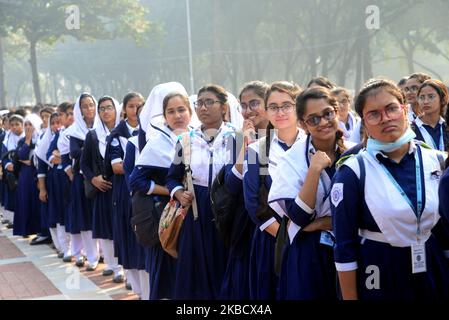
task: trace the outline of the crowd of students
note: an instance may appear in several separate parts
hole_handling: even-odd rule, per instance
[[[335,85],[323,77],[312,79],[304,90],[294,82],[280,81],[269,84],[255,80],[244,85],[237,98],[219,85],[206,85],[190,98],[182,85],[174,81],[155,86],[145,101],[140,93],[130,92],[119,102],[111,96],[103,96],[97,101],[91,93],[80,94],[75,103],[63,102],[55,109],[48,107],[23,116],[13,112],[3,116],[1,175],[0,190],[3,220],[17,236],[37,235],[29,244],[53,242],[60,259],[94,271],[102,258],[106,266],[102,275],[112,275],[114,282],[126,282],[141,299],[220,299],[243,300],[277,299],[281,300],[346,299],[444,299],[449,297],[449,175],[447,155],[449,148],[448,110],[449,94],[445,83],[418,72],[397,83],[387,79],[370,79],[353,98],[349,90]],[[167,204],[171,198],[189,208],[180,232],[175,259],[158,244],[145,247],[137,240],[131,221],[133,213],[132,199],[137,193],[151,198],[154,204]],[[212,184],[222,170],[226,189],[234,198],[238,208],[232,213],[233,223],[226,236],[218,232],[211,200]],[[193,179],[193,190],[184,190],[186,153]],[[190,135],[188,150],[182,143],[184,135]]]

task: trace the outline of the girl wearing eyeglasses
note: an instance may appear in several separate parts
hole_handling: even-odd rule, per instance
[[[92,231],[93,239],[98,239],[103,252],[106,267],[103,271],[104,276],[113,275],[113,282],[119,283],[124,281],[124,273],[121,265],[119,265],[117,259],[114,255],[114,250],[112,226],[112,184],[105,169],[104,163],[106,148],[106,138],[118,124],[120,120],[121,106],[116,100],[108,96],[103,96],[98,102],[98,116],[93,125],[93,129],[87,133],[80,161],[80,167],[86,180],[90,181],[98,191],[92,200]],[[89,264],[89,269],[94,271],[96,264]]]
[[[308,134],[305,138],[295,144],[278,163],[278,171],[273,181],[268,200],[273,209],[281,216],[287,215],[290,220],[288,228],[289,239],[283,251],[282,266],[280,275],[279,298],[284,300],[299,299],[336,299],[336,291],[335,287],[336,277],[332,248],[334,242],[332,232],[329,194],[331,187],[331,180],[335,173],[335,163],[346,149],[353,145],[349,142],[344,142],[342,138],[343,132],[339,129],[338,112],[338,103],[327,88],[309,88],[300,94],[296,100],[296,113],[301,124]]]
[[[155,211],[156,203],[162,208],[169,202],[169,191],[165,186],[167,173],[174,155],[179,135],[189,130],[192,113],[186,91],[181,85],[174,87],[167,83],[158,86],[166,86],[167,91],[153,91],[148,99],[154,102],[150,107],[160,110],[163,116],[163,122],[159,123],[151,122],[145,130],[148,140],[144,148],[131,167],[128,163],[134,155],[128,148],[125,160],[127,173],[129,168],[133,167],[129,177],[130,188],[133,192],[153,198],[154,207],[150,209]],[[158,243],[145,249],[146,257],[146,270],[149,275],[149,295],[143,299],[157,300],[164,299],[172,299],[175,282],[176,269],[177,261],[162,249],[162,245]],[[131,141],[128,146],[131,147]]]
[[[224,121],[227,108],[228,96],[225,89],[217,85],[208,85],[200,88],[195,105],[195,110],[201,125],[190,132],[191,152],[191,163],[190,167],[193,179],[194,193],[183,188],[183,178],[185,174],[185,166],[183,160],[183,148],[179,141],[176,147],[175,156],[166,177],[166,182],[172,198],[176,198],[183,207],[190,206],[195,200],[197,207],[197,219],[194,218],[193,208],[189,209],[184,219],[183,225],[180,231],[178,243],[178,265],[173,295],[174,299],[215,299],[219,297],[221,285],[226,265],[227,253],[222,239],[220,238],[214,223],[214,218],[210,203],[210,190],[215,177],[224,166],[228,175],[235,162],[235,132],[235,128],[230,124]]]
[[[262,136],[264,136],[268,123],[265,107],[265,98],[269,85],[261,81],[252,81],[245,84],[241,90],[239,96],[242,113],[244,119],[242,131],[243,135],[243,141],[236,151],[240,153],[237,161],[230,175],[228,175],[226,181],[230,181],[233,187],[229,189],[235,197],[235,201],[239,203],[234,215],[232,227],[229,233],[229,253],[223,282],[221,288],[220,299],[227,300],[244,300],[250,298],[249,266],[251,245],[255,227],[244,206],[243,187],[243,166],[245,154],[248,146]]]
[[[443,158],[437,151],[420,146],[414,139],[415,135],[408,125],[407,111],[401,91],[394,83],[388,80],[378,79],[367,82],[359,93],[355,104],[357,112],[363,120],[369,137],[366,149],[357,156],[346,160],[336,174],[331,192],[333,220],[336,243],[334,249],[335,259],[343,299],[359,299],[363,300],[386,299],[447,299],[449,295],[449,265],[444,253],[448,248],[447,228],[448,224],[448,217],[438,213],[438,184],[442,173],[441,164]]]
[[[409,122],[413,122],[418,116],[420,116],[422,111],[420,107],[417,94],[420,86],[423,82],[431,78],[429,75],[422,73],[415,73],[410,75],[407,80],[403,91],[405,95],[406,101],[408,104],[408,118]]]
[[[360,143],[362,139],[361,131],[364,129],[360,127],[360,118],[356,114],[351,108],[351,96],[350,91],[344,88],[339,87],[332,89],[331,93],[338,102],[338,110],[339,128],[343,131],[343,135],[344,139],[355,142],[356,143]]]
[[[278,295],[278,287],[279,281],[275,268],[275,243],[281,221],[281,217],[271,210],[267,203],[268,192],[271,188],[273,178],[279,173],[277,168],[280,160],[288,149],[305,134],[299,127],[295,110],[295,100],[301,89],[298,85],[285,81],[271,83],[265,97],[265,112],[269,122],[266,136],[249,145],[245,159],[245,166],[243,180],[243,188],[245,200],[245,206],[249,215],[256,227],[253,236],[250,254],[249,270],[250,290],[250,299],[257,300],[277,299]]]
[[[443,117],[446,106],[448,102],[449,94],[446,86],[440,80],[428,79],[420,87],[417,94],[420,107],[423,113],[420,117],[416,118],[411,127],[417,136],[416,139],[425,142],[428,146],[441,151],[447,150],[449,145],[449,129],[444,118]]]

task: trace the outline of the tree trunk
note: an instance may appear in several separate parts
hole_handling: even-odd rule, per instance
[[[356,48],[356,70],[354,88],[355,92],[358,92],[361,86],[362,80],[362,51],[360,45],[360,41],[356,41],[358,42],[358,44]]]
[[[39,76],[37,68],[36,46],[36,41],[32,40],[31,42],[30,40],[30,61],[29,61],[31,66],[32,76],[33,87],[35,96],[36,104],[41,103],[42,101],[40,87],[39,80]]]
[[[4,55],[3,48],[2,39],[0,36],[0,106],[1,108],[5,108],[6,106],[6,91],[5,87],[4,68]]]
[[[409,49],[411,50],[407,50],[406,55],[408,70],[409,74],[413,74],[414,72],[414,58],[413,49]]]
[[[363,80],[364,82],[372,78],[373,76],[372,67],[372,63],[370,47],[370,37],[365,37],[363,43],[364,41],[363,50]]]

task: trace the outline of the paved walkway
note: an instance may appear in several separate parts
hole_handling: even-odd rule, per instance
[[[27,239],[20,237],[12,236],[12,230],[6,229],[4,225],[0,225],[0,300],[32,299],[37,300],[137,300],[138,297],[126,289],[124,284],[117,284],[112,282],[112,276],[102,276],[103,264],[99,264],[98,269],[92,272],[86,272],[85,267],[79,268],[73,263],[65,263],[57,257],[56,251],[48,245],[29,246],[32,236]]]

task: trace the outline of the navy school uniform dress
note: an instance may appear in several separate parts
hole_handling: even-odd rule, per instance
[[[4,182],[4,178],[3,176],[0,180],[0,206],[4,206],[4,189],[5,187]],[[6,136],[6,131],[2,129],[0,129],[0,145],[3,146],[3,142]],[[1,162],[1,157],[0,159],[0,164]],[[3,152],[2,153],[3,155]]]
[[[279,287],[279,300],[313,300],[318,299],[337,300],[337,281],[333,255],[333,233],[329,230],[319,230],[311,232],[306,232],[302,230],[316,219],[331,216],[330,199],[331,181],[335,173],[335,163],[321,172],[320,178],[316,193],[316,201],[315,208],[310,208],[298,195],[306,179],[310,164],[310,158],[316,151],[312,143],[311,135],[297,142],[285,153],[278,165],[278,170],[270,190],[269,201],[273,209],[281,215],[287,215],[290,220],[288,231],[289,240],[283,250]],[[340,151],[336,145],[335,155],[337,161],[340,156]],[[353,146],[351,142],[344,142],[347,147]]]
[[[438,194],[439,196],[439,213],[441,218],[437,225],[434,229],[434,233],[439,240],[442,248],[443,248],[445,256],[449,259],[449,170],[447,167],[442,176],[440,181]]]
[[[66,217],[70,206],[71,184],[68,175],[63,170],[72,165],[71,164],[69,154],[61,156],[61,164],[49,167],[47,175],[48,210],[48,221],[50,228],[55,228],[57,224],[65,225]],[[59,139],[62,139],[61,132],[65,129],[60,129],[55,134],[51,142],[46,155],[48,161],[52,160],[52,152],[58,149],[57,144]]]
[[[244,174],[243,182],[245,206],[250,217],[255,225],[255,229],[252,240],[250,257],[249,270],[250,299],[255,300],[273,300],[278,297],[279,279],[275,272],[274,266],[275,262],[275,237],[263,230],[276,221],[281,222],[280,216],[275,214],[270,218],[257,217],[256,213],[260,205],[259,201],[260,179],[259,173],[264,170],[261,166],[259,152],[259,146],[262,139],[266,139],[266,136],[249,145],[247,153],[245,157],[246,167]],[[267,189],[270,190],[272,183],[272,177],[275,173],[279,160],[290,147],[275,136],[272,139],[270,144],[268,170],[265,174],[263,180]],[[300,130],[296,139],[300,139],[302,135],[302,131]]]
[[[440,117],[438,124],[434,127],[429,126],[431,125],[424,124],[420,118],[416,118],[411,127],[416,135],[415,139],[421,141],[425,142],[429,146],[437,150],[444,151],[449,149],[449,130],[446,123],[444,119]]]
[[[52,227],[56,227],[54,226],[50,226],[49,221],[49,217],[48,194],[48,190],[47,193],[47,202],[44,202],[40,201],[41,221],[41,235],[47,234],[48,232],[48,228]],[[49,167],[46,162],[42,160],[38,157],[35,155],[37,158],[38,167],[37,168],[37,177],[38,179],[42,177],[46,180],[45,181],[46,188],[48,188],[48,184],[50,177],[49,172]]]
[[[3,194],[4,206],[6,210],[14,212],[16,203],[16,195],[17,189],[11,189],[8,184],[6,178],[6,169],[7,165],[12,162],[8,159],[3,159],[2,162],[3,170],[4,192]],[[18,141],[25,135],[23,133],[20,137],[16,135],[11,132],[9,132],[5,135],[4,142],[2,145],[2,155],[5,155],[9,151],[16,150]],[[17,176],[19,168],[14,168],[14,172]],[[20,163],[19,166],[20,168]]]
[[[366,151],[361,153],[365,169],[365,184],[360,182],[361,171],[356,156],[346,160],[335,176],[331,195],[333,219],[333,227],[337,243],[334,248],[336,267],[338,271],[349,271],[356,270],[358,297],[363,300],[388,299],[447,299],[449,295],[449,266],[445,253],[446,248],[441,244],[447,243],[447,236],[441,229],[447,230],[447,217],[438,215],[438,186],[441,173],[441,166],[435,151],[424,148],[411,141],[409,151],[398,164],[379,152],[370,153]],[[420,221],[420,235],[421,243],[425,243],[426,272],[413,273],[411,246],[418,242],[417,229],[418,195],[422,200],[422,213]],[[418,192],[417,184],[421,184],[422,192]],[[399,187],[403,190],[404,195],[400,193]],[[375,276],[376,282],[370,281]],[[439,239],[443,235],[446,239]],[[437,227],[440,222],[443,226]]]
[[[224,276],[221,288],[220,299],[227,300],[247,300],[250,298],[249,289],[249,268],[251,247],[255,226],[248,213],[245,207],[243,191],[243,175],[238,172],[234,165],[230,170],[226,170],[225,180],[225,184],[230,193],[234,195],[237,205],[234,215],[227,246],[229,253]],[[238,146],[236,141],[234,141],[234,147],[236,151],[241,150],[241,146]]]
[[[215,177],[224,165],[229,164],[233,165],[236,157],[233,153],[231,161],[227,147],[230,136],[233,140],[235,131],[231,124],[222,123],[217,136],[211,141],[206,141],[200,128],[191,131],[191,167],[195,194],[198,210],[198,219],[194,220],[192,208],[190,208],[184,220],[180,233],[178,243],[178,267],[176,273],[174,299],[215,299],[219,297],[227,260],[227,251],[215,227],[213,214],[210,205],[210,188]],[[175,158],[169,170],[167,177],[167,186],[172,197],[175,192],[182,188],[182,181],[185,171],[184,163],[182,161],[183,150],[180,143],[178,143]]]
[[[92,201],[92,227],[93,239],[113,240],[112,223],[112,190],[108,190],[107,192],[98,191],[95,197]],[[92,129],[87,133],[80,161],[80,167],[85,178],[90,181],[97,175],[92,169],[94,161],[95,161],[93,157],[97,154],[98,140],[94,140],[92,136]],[[104,158],[101,157],[99,162],[104,163]],[[105,178],[110,181],[110,176]],[[103,176],[105,177],[105,172],[103,172]]]
[[[165,186],[166,184],[166,178],[175,150],[177,138],[167,127],[153,127],[150,129],[154,132],[151,136],[142,152],[145,156],[145,160],[139,159],[129,178],[130,187],[133,193],[138,192],[149,195],[156,202],[166,203],[170,200],[168,196],[155,195],[151,194],[155,184]],[[159,243],[151,247],[146,248],[146,269],[149,274],[150,292],[150,300],[167,299],[172,299],[174,291],[177,261],[162,249]],[[125,161],[126,162],[130,161],[135,149],[134,144],[128,143],[129,147]]]
[[[138,243],[133,229],[131,224],[132,210],[131,204],[129,210],[124,217],[124,226],[126,230],[127,247],[129,266],[139,270],[147,270],[147,250]],[[139,150],[138,137],[134,136],[129,138],[126,147],[123,164],[123,168],[125,172],[125,181],[128,193],[131,197],[132,195],[130,183],[130,176],[135,166],[135,162],[139,155]]]
[[[31,160],[30,164],[21,163],[20,167],[16,197],[13,234],[16,235],[25,236],[37,233],[41,230],[40,207],[40,203],[38,194],[36,174],[36,169],[30,155],[35,146],[31,141],[30,145],[25,143],[25,138],[22,138],[18,143],[17,151],[19,160]]]
[[[72,169],[73,171],[73,179],[71,186],[70,208],[67,213],[65,224],[66,231],[72,234],[77,234],[83,231],[87,231],[92,230],[92,201],[85,197],[84,186],[84,178],[80,170],[80,160],[84,145],[84,141],[74,137],[70,137],[70,157],[73,161]],[[70,161],[68,154],[62,156],[63,167],[70,165]]]
[[[112,174],[112,168],[111,163],[118,162],[124,162],[126,147],[131,134],[126,121],[121,121],[117,127],[113,130],[108,138],[108,144],[106,148],[105,161],[106,170],[112,177],[113,186],[112,195],[112,219],[114,242],[114,252],[118,259],[118,263],[126,269],[136,269],[143,270],[145,262],[143,248],[137,242],[130,223],[131,215],[131,198],[129,189],[126,180],[125,174]],[[134,153],[129,157],[133,158]]]

